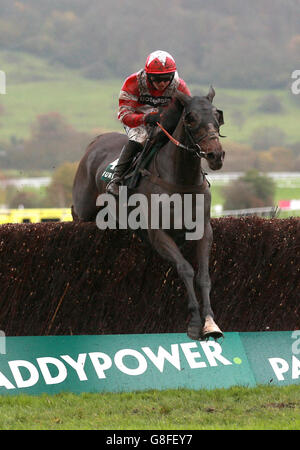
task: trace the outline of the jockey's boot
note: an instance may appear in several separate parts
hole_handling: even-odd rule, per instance
[[[129,140],[127,144],[122,149],[119,158],[118,163],[115,167],[113,177],[109,183],[106,188],[106,192],[111,194],[115,196],[119,196],[119,187],[121,184],[122,178],[125,173],[130,166],[133,159],[137,152],[142,150],[143,146],[139,143],[131,140]]]

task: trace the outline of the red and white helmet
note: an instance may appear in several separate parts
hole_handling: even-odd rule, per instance
[[[164,74],[171,73],[176,71],[176,64],[174,59],[168,52],[160,50],[151,53],[147,58],[145,66],[145,70],[147,74]]]

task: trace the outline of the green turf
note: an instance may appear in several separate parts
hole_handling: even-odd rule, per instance
[[[30,134],[30,128],[37,115],[55,111],[61,113],[77,130],[87,132],[93,135],[110,130],[123,131],[121,124],[117,121],[117,100],[122,80],[89,80],[82,77],[78,70],[70,70],[62,66],[48,63],[44,60],[25,53],[0,51],[0,69],[6,71],[7,85],[7,95],[0,95],[0,104],[4,109],[0,119],[0,141],[9,141],[13,136],[17,138],[27,138]],[[300,103],[295,100],[288,89],[267,91],[261,90],[245,90],[223,89],[215,86],[216,91],[215,104],[225,111],[225,124],[221,131],[233,141],[248,143],[255,128],[261,126],[280,126],[287,135],[286,143],[299,142],[299,136],[297,124],[300,120]],[[276,205],[280,199],[300,199],[300,188],[299,181],[292,181],[292,186],[277,185],[274,201]],[[261,114],[257,109],[262,99],[268,95],[278,96],[282,106],[282,111],[278,114]],[[223,204],[222,187],[212,181],[212,205]],[[206,93],[208,87],[191,85],[192,93]],[[238,111],[243,116],[244,122],[238,126],[233,117]]]
[[[95,429],[102,430],[187,430],[224,429],[295,430],[300,428],[300,391],[299,386],[272,387],[264,387],[260,386],[255,388],[235,387],[211,391],[205,390],[196,391],[186,390],[149,391],[145,392],[114,394],[82,394],[78,395],[67,393],[51,396],[44,394],[40,397],[21,395],[14,397],[0,397],[0,430],[26,430],[31,429],[54,430]]]
[[[44,60],[24,53],[0,51],[0,69],[6,71],[7,85],[7,95],[0,95],[0,103],[4,108],[4,112],[0,118],[0,126],[1,140],[7,141],[13,136],[20,138],[27,138],[30,132],[30,126],[38,114],[56,111],[65,116],[69,122],[79,131],[84,131],[94,134],[97,130],[121,130],[122,128],[116,117],[117,112],[119,91],[123,80],[89,80],[81,76],[78,70],[67,69],[62,66],[48,63]],[[296,102],[289,89],[268,91],[260,90],[245,90],[223,89],[215,85],[216,95],[214,102],[218,107],[224,110],[225,116],[225,124],[222,128],[222,133],[226,135],[233,141],[248,143],[253,131],[258,127],[266,126],[273,127],[280,127],[286,135],[286,143],[291,143],[299,141],[299,136],[297,124],[300,120],[300,103]],[[267,114],[258,112],[258,107],[262,99],[268,95],[276,96],[280,100],[283,110],[277,114]],[[208,92],[208,86],[190,85],[193,94]],[[236,116],[243,117],[243,123],[237,123]],[[124,78],[128,75],[124,73]]]
[[[276,185],[276,187],[274,199],[274,203],[277,204],[279,200],[283,200],[300,199],[300,187],[288,187],[290,188],[282,187]],[[222,194],[222,186],[218,185],[214,186],[213,182],[211,186],[212,198],[212,203],[215,204],[221,204],[224,202],[224,198]]]
[[[79,75],[78,71],[67,69],[61,66],[51,65],[45,61],[27,54],[6,52],[2,51],[0,55],[0,68],[6,72],[6,95],[0,96],[0,103],[4,108],[4,112],[0,118],[0,130],[1,140],[8,141],[13,135],[17,138],[27,138],[30,133],[30,127],[37,115],[55,111],[60,113],[79,131],[85,131],[93,134],[100,130],[122,129],[117,119],[117,102],[120,86],[120,80],[99,81],[89,80]]]
[[[296,199],[300,200],[300,190],[299,179],[291,182],[291,187],[286,187],[282,186],[282,182],[276,182],[276,186],[273,205],[278,205],[280,200],[291,200]],[[211,186],[212,200],[212,209],[216,205],[223,205],[224,201],[224,197],[222,191],[224,184],[216,183],[212,182]],[[300,211],[282,211],[278,217],[300,216]],[[273,206],[272,204],[268,206]]]

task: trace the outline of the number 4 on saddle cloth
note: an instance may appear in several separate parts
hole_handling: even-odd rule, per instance
[[[114,169],[118,162],[118,159],[117,159],[111,163],[107,166],[105,170],[102,174],[101,179],[102,180],[108,183],[113,177]]]

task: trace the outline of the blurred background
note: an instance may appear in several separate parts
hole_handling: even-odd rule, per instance
[[[225,123],[221,131],[227,137],[221,140],[227,155],[221,172],[208,174],[213,196],[213,215],[221,215],[226,211],[254,208],[270,208],[282,217],[300,214],[300,95],[292,94],[292,72],[300,68],[300,0],[150,0],[143,2],[136,0],[0,0],[0,70],[6,74],[6,94],[0,94],[0,203],[2,221],[35,221],[32,211],[26,218],[19,210],[19,219],[9,219],[8,209],[64,208],[65,219],[72,203],[71,188],[77,165],[90,141],[100,133],[113,130],[123,132],[122,126],[117,120],[118,97],[121,85],[126,77],[144,66],[147,55],[154,50],[161,49],[170,52],[176,60],[179,74],[188,83],[193,95],[206,94],[211,83],[216,90],[215,105],[224,111]]]

